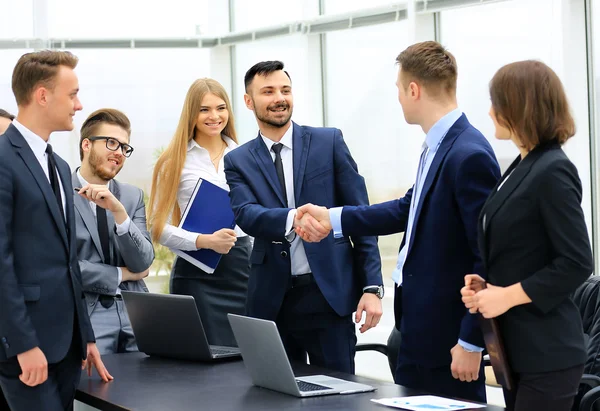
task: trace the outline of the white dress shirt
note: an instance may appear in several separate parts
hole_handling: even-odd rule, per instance
[[[282,138],[279,143],[284,144],[280,153],[282,160],[288,205],[291,209],[288,214],[284,233],[291,243],[290,254],[292,275],[299,275],[312,272],[311,271],[302,240],[299,236],[295,236],[293,231],[293,223],[296,213],[296,209],[294,193],[293,158],[293,125],[290,126]],[[260,134],[273,160],[275,160],[275,154],[271,147],[278,142],[275,142]]]
[[[209,151],[197,144],[192,138],[188,143],[187,153],[179,184],[177,196],[178,204],[181,214],[184,212],[199,179],[201,178],[222,188],[229,191],[224,170],[224,156],[229,152],[239,146],[230,138],[223,135],[223,140],[226,144],[223,154],[219,162],[218,170],[216,170],[211,160]],[[176,226],[166,223],[158,243],[169,248],[190,251],[196,250],[196,239],[200,233],[191,232]],[[243,237],[247,235],[237,226],[234,228],[237,238]]]
[[[44,139],[34,133],[15,119],[14,119],[12,123],[22,135],[33,152],[50,184],[50,180],[48,166],[48,155],[46,154],[47,142],[43,140]],[[56,169],[60,188],[62,193],[61,198],[62,196],[63,215],[66,219],[66,197],[63,185],[58,171]]]
[[[116,233],[119,237],[129,232],[131,220],[128,215],[126,219],[123,223],[119,224],[115,220]],[[82,176],[79,170],[77,170],[77,176],[80,182],[82,187],[89,184]],[[94,217],[97,217],[96,213],[96,209],[97,205],[92,201],[88,201],[89,204]],[[116,267],[118,272],[118,283],[120,284],[122,281],[122,271],[120,267]],[[118,287],[115,293],[120,294],[120,290]],[[78,193],[74,195],[79,195]],[[108,186],[108,182],[106,185]]]

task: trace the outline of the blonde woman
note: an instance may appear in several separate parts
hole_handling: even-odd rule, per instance
[[[243,314],[245,310],[251,243],[249,237],[236,226],[234,230],[222,229],[210,234],[202,234],[187,231],[177,226],[199,178],[228,190],[223,165],[223,156],[238,146],[230,101],[224,88],[215,80],[204,78],[195,81],[188,90],[176,132],[167,148],[158,159],[153,174],[148,218],[153,239],[166,247],[183,250],[211,249],[223,255],[214,273],[210,275],[179,257],[175,261],[171,277],[170,290],[172,294],[190,295],[194,296],[210,345],[236,346],[235,340],[226,317],[227,313]]]

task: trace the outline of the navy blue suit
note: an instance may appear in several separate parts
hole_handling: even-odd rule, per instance
[[[295,321],[299,327],[304,321],[307,332],[318,325],[310,325],[311,310],[329,311],[331,321],[341,317],[352,327],[347,329],[346,348],[351,351],[353,372],[354,345],[356,340],[350,315],[356,308],[364,286],[382,284],[381,266],[376,237],[353,237],[351,243],[348,237],[336,239],[331,234],[319,244],[303,243],[316,286],[313,292],[291,290],[291,273],[290,244],[285,237],[286,220],[289,212],[277,176],[273,160],[260,134],[257,138],[239,147],[225,156],[225,171],[230,189],[231,203],[237,223],[244,231],[255,238],[254,247],[251,257],[251,271],[248,288],[247,311],[250,316],[277,321],[279,325]],[[331,207],[347,204],[359,205],[368,204],[368,197],[363,177],[358,174],[357,167],[338,129],[300,126],[293,123],[293,174],[295,203],[298,207],[309,202]],[[297,291],[298,313],[282,316],[282,312],[292,304],[290,294]],[[348,370],[326,361],[325,366]],[[327,345],[328,341],[320,341],[321,346]],[[309,340],[299,345],[312,344]],[[339,355],[333,352],[328,357]]]
[[[471,125],[464,114],[452,126],[442,141],[425,180],[419,205],[416,211],[411,242],[403,269],[403,283],[396,293],[396,325],[402,335],[398,366],[406,364],[433,369],[450,366],[451,360],[450,350],[459,339],[480,347],[485,347],[475,316],[468,314],[461,300],[460,290],[464,283],[464,275],[470,273],[485,275],[479,253],[477,239],[477,222],[480,211],[500,175],[499,167],[492,149],[485,137]],[[405,231],[406,229],[413,189],[411,188],[403,198],[366,207],[344,207],[341,217],[343,235],[385,235]],[[433,392],[443,392],[438,381],[431,387]],[[408,384],[396,372],[396,382]],[[479,381],[482,391],[484,381]]]
[[[57,170],[66,196],[66,225],[47,177],[26,141],[12,124],[0,139],[0,243],[0,354],[0,385],[13,409],[58,409],[61,400],[63,406],[75,392],[79,378],[82,359],[86,358],[86,344],[94,341],[94,334],[87,313],[76,252],[73,198],[70,169],[66,162],[56,155]],[[37,346],[45,353],[50,369],[48,381],[33,388],[27,387],[18,380],[20,369],[16,356]]]

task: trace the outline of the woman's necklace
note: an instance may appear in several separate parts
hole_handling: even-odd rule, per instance
[[[223,140],[222,143],[222,147],[221,151],[217,154],[217,156],[213,158],[211,158],[211,161],[215,167],[215,169],[218,165],[220,159],[224,151],[227,146]],[[217,164],[215,164],[215,162],[216,160]]]

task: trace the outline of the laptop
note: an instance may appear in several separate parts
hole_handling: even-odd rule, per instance
[[[305,397],[335,394],[348,394],[375,391],[374,387],[323,375],[316,375],[296,378],[290,364],[283,344],[276,325],[273,321],[264,320],[232,314],[227,315],[237,342],[241,351],[244,362],[254,385],[291,395],[299,397]]]
[[[130,320],[139,350],[151,356],[200,361],[211,361],[225,358],[240,357],[240,350],[236,347],[226,347],[209,345],[193,296],[160,294],[128,291],[122,290],[122,295]]]

